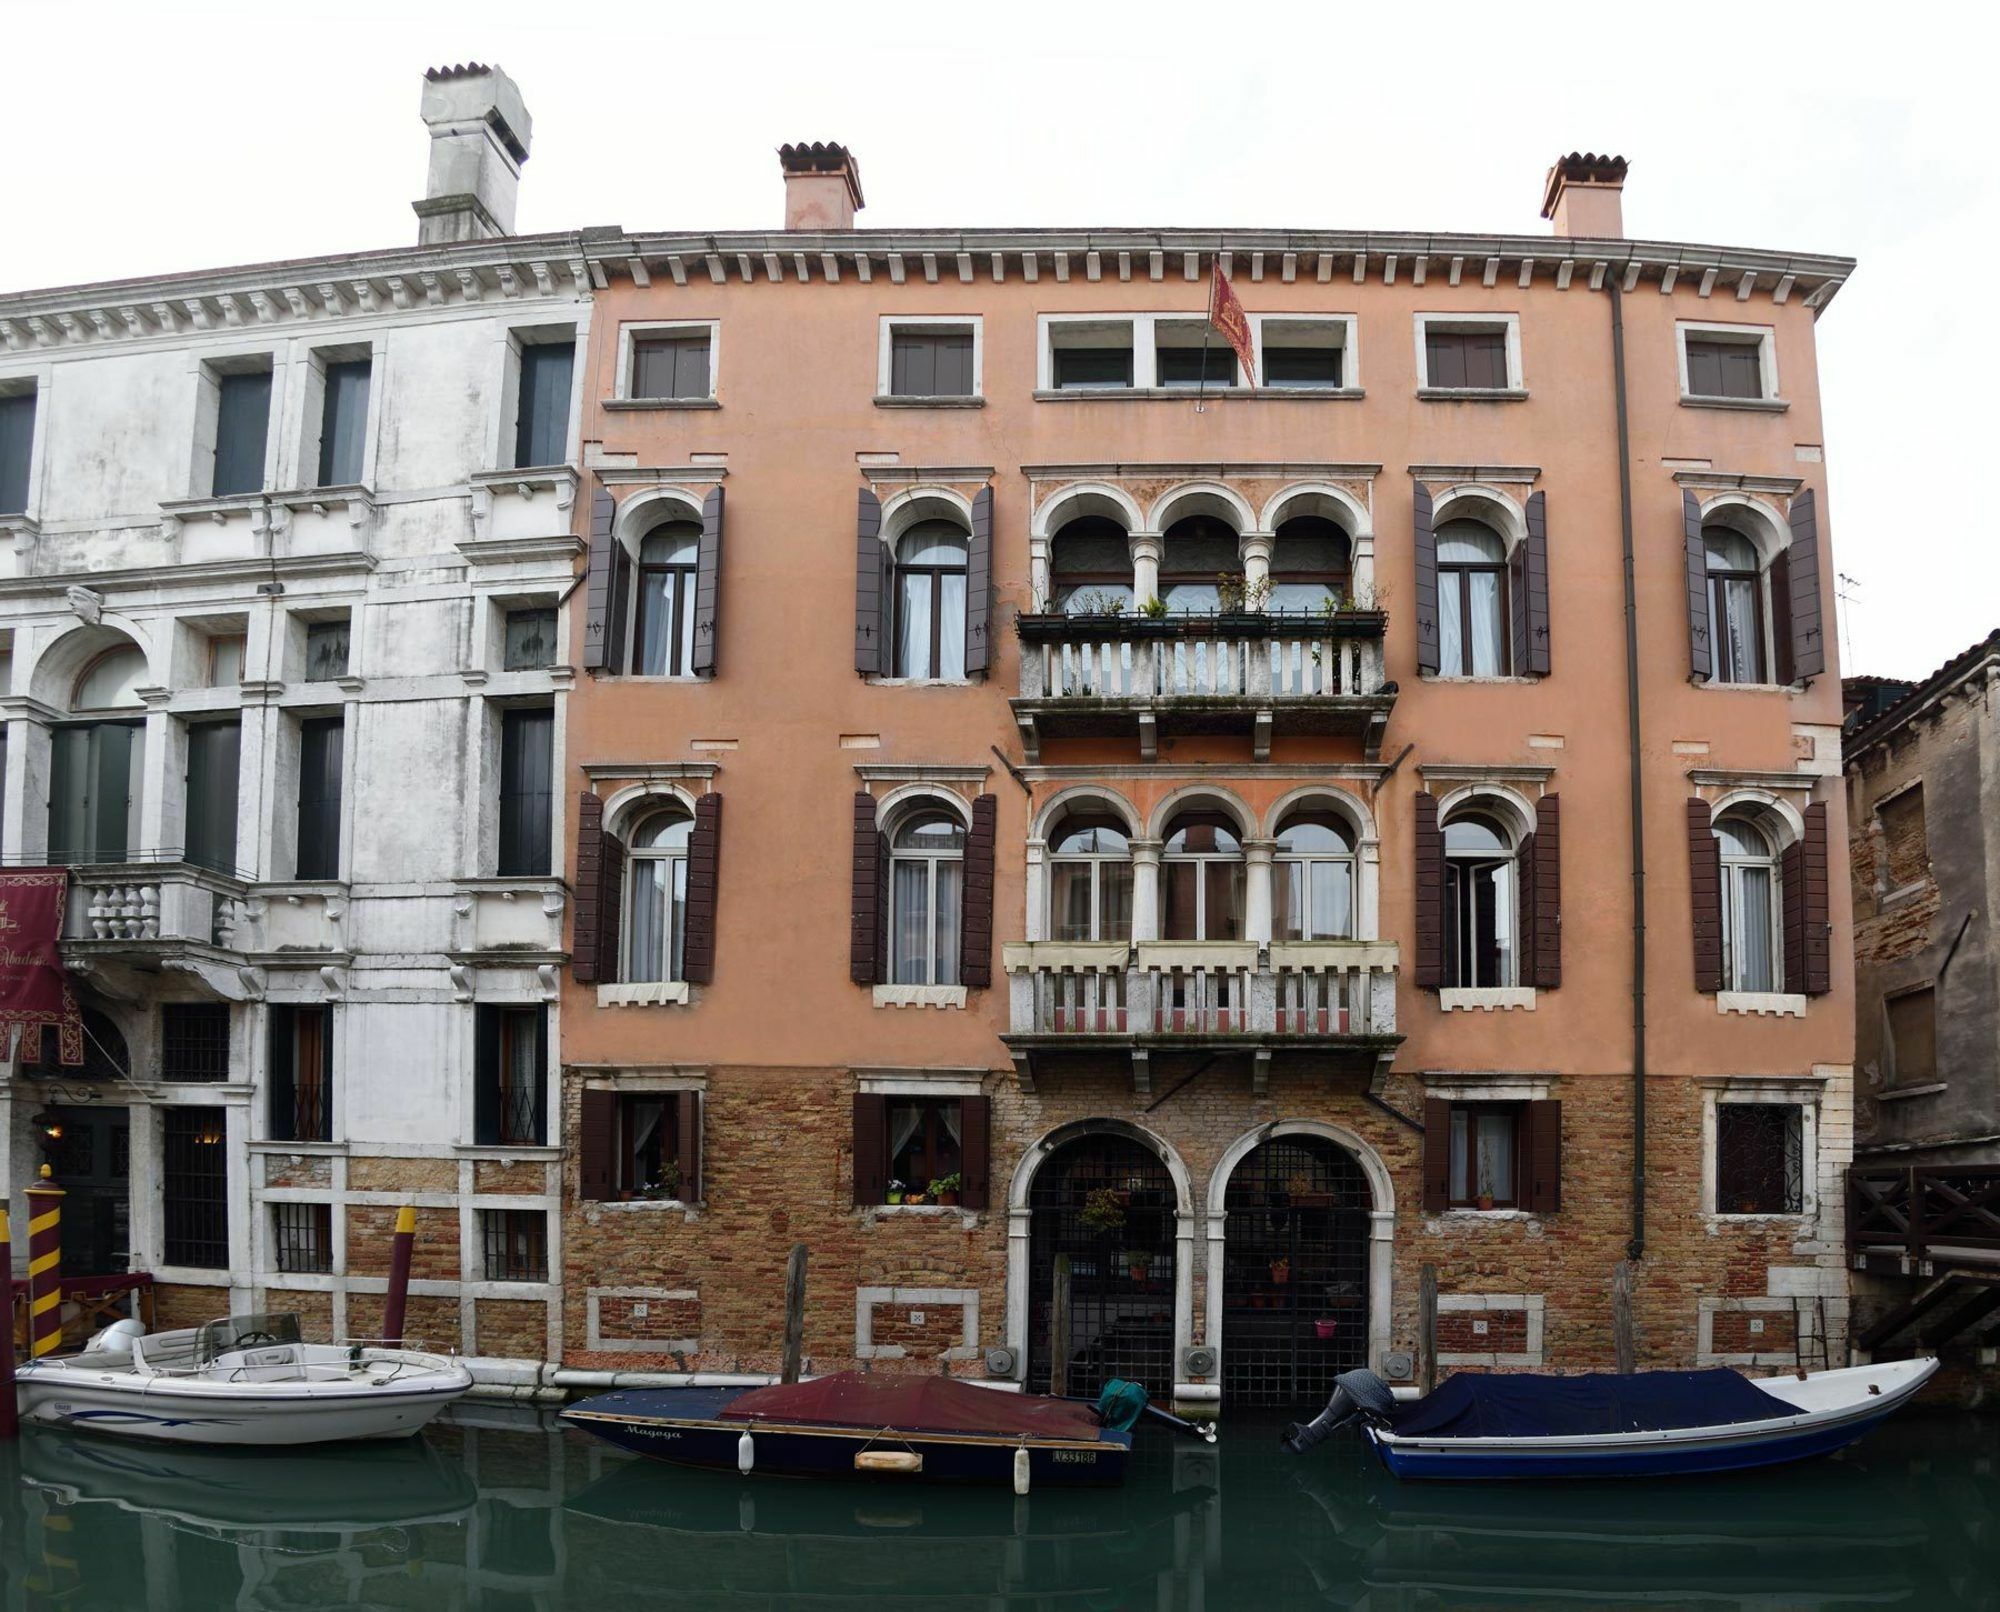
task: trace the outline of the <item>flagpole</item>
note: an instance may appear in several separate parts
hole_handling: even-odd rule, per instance
[[[1219,271],[1219,257],[1212,260],[1208,299],[1204,308],[1203,335],[1195,412],[1199,414],[1205,412],[1206,355],[1213,324],[1215,305],[1215,276]]]

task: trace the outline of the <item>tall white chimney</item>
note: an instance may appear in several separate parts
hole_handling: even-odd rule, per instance
[[[425,198],[412,204],[420,220],[419,240],[422,245],[512,235],[521,167],[529,157],[532,124],[517,86],[501,69],[474,62],[426,70],[420,114],[429,128],[431,142]]]

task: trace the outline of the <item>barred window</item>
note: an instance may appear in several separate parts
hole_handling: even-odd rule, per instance
[[[230,1009],[226,1003],[171,1003],[162,1006],[161,1079],[166,1082],[207,1083],[227,1081],[230,1071]]]
[[[1716,1212],[1729,1215],[1799,1214],[1803,1212],[1803,1108],[1793,1103],[1720,1103],[1716,1111]]]
[[[272,1206],[275,1254],[278,1271],[286,1273],[327,1273],[332,1271],[332,1242],[331,1205],[324,1203],[277,1203]]]
[[[483,1277],[489,1281],[544,1282],[548,1279],[547,1216],[540,1210],[483,1210],[479,1212],[483,1260]]]

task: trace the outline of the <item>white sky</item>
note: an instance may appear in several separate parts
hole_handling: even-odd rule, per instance
[[[1618,151],[1632,160],[1624,222],[1634,237],[1845,253],[1861,265],[1819,324],[1835,562],[1854,582],[1844,669],[1918,677],[2000,623],[2000,544],[1977,538],[1959,489],[1992,445],[1994,328],[1956,329],[1959,308],[1973,309],[1971,251],[1999,246],[1992,81],[1973,78],[1983,52],[1956,25],[1971,8],[1503,6],[1013,3],[627,5],[351,0],[332,6],[0,0],[0,149],[8,153],[0,290],[413,243],[427,151],[417,109],[423,67],[470,58],[503,65],[521,86],[535,126],[516,227],[769,228],[782,222],[776,144],[838,138],[861,159],[869,226],[1206,225],[1537,231],[1540,181],[1559,150]]]

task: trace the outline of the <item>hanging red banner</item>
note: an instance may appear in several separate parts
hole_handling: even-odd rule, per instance
[[[1218,261],[1214,266],[1209,317],[1210,324],[1224,335],[1234,350],[1242,366],[1247,384],[1254,387],[1258,384],[1251,331],[1247,317]]]
[[[57,1029],[60,1063],[78,1067],[84,1062],[83,1031],[79,1008],[59,951],[68,891],[68,872],[60,868],[0,870],[0,1045],[20,1036],[16,1056],[28,1062],[41,1053],[43,1027],[52,1025]]]

